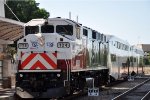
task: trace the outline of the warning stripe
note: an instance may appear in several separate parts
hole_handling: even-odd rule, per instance
[[[54,70],[57,66],[56,63],[54,63],[52,59],[48,56],[46,55],[48,54],[43,53],[41,54],[40,54],[50,65],[54,67]]]
[[[27,70],[32,69],[30,70],[36,69],[40,69],[44,70],[49,69],[56,69],[57,67],[57,61],[56,56],[57,58],[57,53],[46,53],[48,54],[44,53],[25,53],[25,55],[24,53],[22,57],[21,61],[22,59],[21,69],[29,69]]]
[[[28,62],[28,64],[24,67],[24,69],[30,69],[38,61],[38,54],[34,58],[30,60],[30,62]],[[39,59],[41,59],[39,58]],[[40,61],[41,61],[41,60]]]
[[[26,61],[23,61],[21,65],[21,69],[24,69],[25,66],[38,54],[36,53],[32,53],[34,54],[30,54],[25,60]]]
[[[32,54],[30,53],[24,53],[24,54],[21,59],[23,61],[24,61],[28,58],[26,57],[30,57],[28,56]]]
[[[39,61],[48,69],[54,69],[54,67],[49,64],[48,61],[45,60],[41,55],[37,54],[36,57],[35,57],[26,65],[24,69],[30,69],[33,65],[34,64],[38,61]],[[56,61],[56,58],[55,59]]]
[[[57,53],[51,53],[56,57],[57,57]]]
[[[38,68],[38,67],[43,70],[44,70],[48,69],[39,61],[38,61],[29,69],[34,70]]]
[[[21,58],[24,54],[23,51],[22,53],[21,51]]]

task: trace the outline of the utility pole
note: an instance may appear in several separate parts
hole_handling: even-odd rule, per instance
[[[69,18],[71,21],[71,12],[69,12]]]

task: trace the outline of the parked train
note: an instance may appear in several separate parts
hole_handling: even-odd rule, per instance
[[[91,85],[91,79],[94,79],[94,86],[97,87],[101,85],[105,85],[115,80],[122,78],[126,78],[132,71],[142,73],[136,69],[140,70],[142,67],[143,51],[135,46],[131,46],[128,42],[111,35],[107,35],[99,33],[99,32],[92,29],[84,26],[72,20],[60,18],[37,19],[34,19],[25,24],[24,33],[24,37],[19,40],[17,44],[18,58],[18,71],[16,77],[16,94],[23,98],[47,98],[60,97],[69,94],[73,93],[75,91],[83,90]]]

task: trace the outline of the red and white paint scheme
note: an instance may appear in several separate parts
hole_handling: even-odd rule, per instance
[[[43,70],[56,69],[57,67],[57,59],[56,61],[57,57],[57,53],[22,53],[21,56],[21,63],[20,70],[34,70],[38,69],[39,70]]]

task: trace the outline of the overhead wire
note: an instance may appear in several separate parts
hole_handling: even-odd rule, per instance
[[[15,17],[18,21],[20,21],[18,17],[17,16],[7,4],[6,1],[3,2],[11,12]]]

